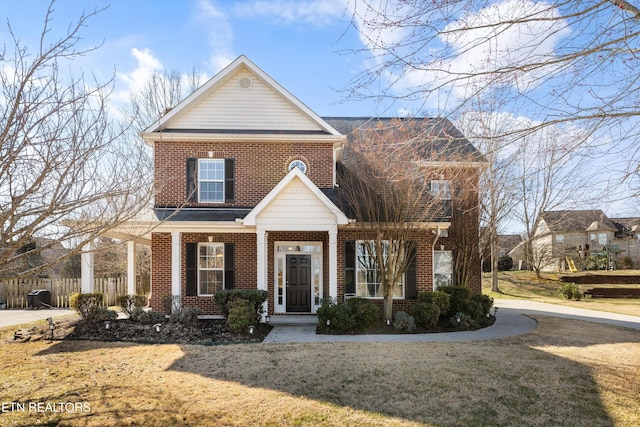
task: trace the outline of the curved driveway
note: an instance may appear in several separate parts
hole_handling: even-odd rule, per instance
[[[428,334],[376,335],[315,335],[315,325],[298,325],[284,326],[276,325],[263,343],[301,343],[324,342],[457,342],[477,340],[487,340],[515,336],[527,333],[536,328],[538,322],[525,315],[543,315],[610,324],[640,330],[640,317],[570,307],[524,300],[495,300],[495,305],[498,309],[496,320],[493,326],[474,331]]]

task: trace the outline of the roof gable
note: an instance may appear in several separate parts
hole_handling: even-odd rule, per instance
[[[275,221],[279,224],[270,223],[270,229],[277,229],[278,224],[289,230],[294,230],[297,224],[308,230],[310,226],[324,229],[329,226],[344,225],[348,223],[348,219],[342,211],[298,168],[293,168],[244,219],[244,224],[248,226],[258,226],[261,221]],[[301,220],[305,224],[298,224]],[[312,211],[313,215],[307,215]]]
[[[606,228],[612,231],[617,229],[614,223],[599,209],[597,210],[571,210],[549,211],[543,212],[541,219],[547,226],[550,232],[586,232],[594,223],[598,223],[601,230]]]
[[[158,132],[173,132],[254,133],[259,132],[300,133],[315,133],[329,135],[340,135],[337,131],[243,55],[204,84],[196,91],[145,130],[142,136],[147,138]]]

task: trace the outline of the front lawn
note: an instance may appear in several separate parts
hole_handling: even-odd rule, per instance
[[[112,426],[116,425],[183,426],[235,426],[326,425],[529,426],[554,425],[577,426],[640,426],[640,335],[635,331],[605,325],[542,317],[538,328],[528,335],[506,339],[466,343],[410,343],[244,344],[216,346],[77,341],[41,341],[18,344],[5,343],[16,328],[0,329],[0,401],[3,405],[0,420],[1,425]]]

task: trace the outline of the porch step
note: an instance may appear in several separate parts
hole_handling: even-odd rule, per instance
[[[270,324],[275,325],[281,326],[286,325],[316,325],[318,321],[317,315],[270,315]]]

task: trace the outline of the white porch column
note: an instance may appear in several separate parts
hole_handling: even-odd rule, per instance
[[[337,287],[337,230],[329,230],[329,295],[333,300],[337,299],[338,294]]]
[[[127,286],[129,295],[136,295],[136,280],[137,276],[136,267],[136,246],[134,241],[127,241]]]
[[[257,232],[257,290],[268,290],[267,281],[267,246],[267,235],[265,230],[258,228],[256,234]],[[268,314],[268,298],[264,305],[265,314]]]
[[[174,298],[181,296],[181,233],[178,231],[171,231],[172,238],[171,249],[171,293]],[[180,307],[176,307],[175,300],[172,306],[172,312],[180,309]]]
[[[94,257],[92,241],[89,241],[83,246],[81,254],[81,293],[94,293]]]

